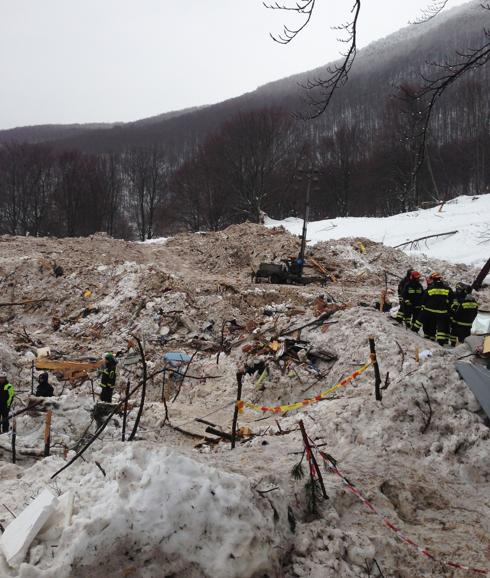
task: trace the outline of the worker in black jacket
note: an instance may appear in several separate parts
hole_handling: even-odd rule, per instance
[[[49,382],[49,378],[48,373],[44,372],[38,376],[38,385],[36,389],[35,395],[38,397],[52,397],[54,394],[54,390],[53,386]]]
[[[14,396],[14,390],[12,385],[8,381],[6,372],[0,372],[0,416],[2,424],[2,433],[8,432],[9,428],[9,422],[8,418],[10,409]]]
[[[453,293],[451,289],[444,281],[441,274],[437,272],[432,272],[429,278],[430,283],[422,296],[420,314],[417,319],[413,324],[414,331],[418,331],[419,327],[423,327],[424,336],[429,339],[435,341],[441,345],[448,343],[450,339],[450,308],[453,301]]]
[[[404,301],[403,294],[405,287],[410,280],[410,276],[413,270],[411,268],[407,270],[406,276],[401,279],[398,286],[399,309],[395,319],[400,323],[404,323],[405,319],[405,315],[404,310],[405,306]]]
[[[412,328],[412,325],[418,317],[420,312],[422,295],[424,290],[420,282],[421,274],[417,271],[412,271],[410,274],[410,280],[405,284],[401,295],[401,299],[403,303],[403,309],[404,321],[407,328]]]
[[[103,368],[100,372],[101,379],[100,383],[101,389],[100,400],[111,404],[113,392],[116,382],[116,371],[117,361],[112,353],[104,353],[105,364]]]
[[[471,335],[471,328],[478,313],[478,303],[471,293],[471,286],[464,283],[457,283],[455,290],[454,299],[451,305],[451,328],[450,335],[451,343],[454,347],[458,342],[462,344],[467,336]]]

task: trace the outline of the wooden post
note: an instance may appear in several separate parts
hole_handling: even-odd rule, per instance
[[[236,404],[234,410],[232,429],[231,449],[235,449],[236,436],[238,416],[239,411],[238,408],[238,404]],[[240,372],[236,373],[237,385],[237,402],[241,400],[242,392],[242,382],[244,374]]]
[[[50,433],[51,427],[52,411],[50,410],[49,409],[46,415],[45,425],[44,438],[44,457],[46,457],[50,455]]]
[[[381,380],[380,371],[376,355],[375,344],[374,337],[369,337],[369,342],[371,357],[375,374],[375,399],[380,402],[382,399],[381,388],[380,390]]]
[[[306,453],[307,457],[310,467],[310,476],[312,483],[314,482],[313,473],[312,469],[314,469],[318,479],[322,491],[322,495],[325,499],[329,499],[328,498],[319,466],[313,452],[302,420],[300,420],[299,424],[302,435]]]
[[[12,437],[11,441],[12,457],[12,463],[16,464],[16,420],[14,417],[12,420]]]
[[[214,435],[222,438],[229,441],[233,441],[233,435],[228,434],[230,433],[223,432],[211,426],[208,426],[205,431],[206,433],[210,433]]]
[[[128,403],[130,388],[130,381],[128,380],[126,385],[125,398],[123,408],[123,414],[122,435],[122,439],[123,443],[125,441],[126,427],[127,419]]]
[[[384,312],[384,308],[386,297],[386,291],[384,290],[382,290],[380,296],[380,312]]]
[[[472,285],[472,290],[474,290],[478,291],[481,287],[483,283],[483,282],[490,271],[490,257],[477,276]]]

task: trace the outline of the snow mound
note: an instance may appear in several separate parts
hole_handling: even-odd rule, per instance
[[[393,247],[412,240],[427,236],[457,231],[455,234],[431,239],[412,246],[400,247],[410,255],[424,254],[433,259],[441,259],[453,263],[470,265],[481,267],[489,257],[490,239],[490,228],[488,215],[490,214],[490,194],[474,196],[460,196],[441,206],[404,213],[387,217],[374,218],[364,217],[351,217],[330,219],[308,223],[308,239],[312,245],[327,240],[349,237],[363,237]],[[288,218],[282,221],[267,219],[266,223],[268,227],[282,226],[293,234],[301,235],[302,219]]]
[[[52,576],[71,578],[90,576],[94,578],[130,574],[132,568],[140,578],[163,576],[185,576],[189,578],[249,578],[277,571],[291,536],[285,500],[277,493],[273,508],[271,498],[254,493],[246,477],[222,472],[167,449],[152,451],[141,443],[124,447],[119,454],[102,460],[108,477],[94,476],[93,471],[72,481],[79,486],[79,512],[59,539],[54,561],[46,557],[37,568],[26,564],[21,567],[19,577]]]

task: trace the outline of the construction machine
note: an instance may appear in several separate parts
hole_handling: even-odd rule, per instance
[[[315,277],[302,275],[305,262],[305,257],[307,226],[309,215],[309,206],[311,183],[311,169],[308,173],[308,177],[304,215],[300,249],[297,258],[291,257],[287,259],[283,259],[278,263],[260,263],[258,270],[254,274],[254,279],[255,283],[268,282],[274,284],[296,284],[305,285],[311,283],[325,283],[326,277],[315,276]]]

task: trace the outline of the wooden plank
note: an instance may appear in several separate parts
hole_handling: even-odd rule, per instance
[[[96,370],[105,364],[103,358],[95,362],[68,361],[66,360],[52,360],[44,357],[42,358],[36,358],[35,365],[36,369],[41,370],[49,370],[63,373],[63,378],[72,381],[88,376],[87,373]]]

